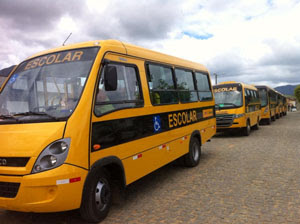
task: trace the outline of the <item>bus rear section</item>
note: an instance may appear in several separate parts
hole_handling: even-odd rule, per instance
[[[255,129],[259,129],[260,115],[260,102],[258,93],[257,89],[253,86],[241,83],[232,81],[228,82],[223,82],[213,87],[214,91],[216,105],[216,109],[217,131],[223,131],[236,130],[240,131],[243,135],[247,136],[250,134],[251,128]]]
[[[179,159],[185,166],[193,167],[198,165],[201,155],[201,148],[216,132],[215,104],[209,74],[206,68],[202,65],[152,51],[115,40],[94,41],[66,46],[40,53],[21,63],[10,77],[0,95],[0,107],[1,111],[0,128],[1,143],[0,154],[0,208],[10,210],[29,212],[54,212],[78,209],[85,220],[92,222],[99,222],[107,216],[111,206],[114,186],[122,188],[172,161]]]

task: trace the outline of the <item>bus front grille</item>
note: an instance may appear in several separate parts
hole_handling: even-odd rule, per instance
[[[228,127],[232,125],[234,118],[233,120],[234,115],[232,114],[220,114],[216,115],[217,128],[218,127]]]
[[[28,157],[0,157],[0,167],[4,166],[11,167],[25,167],[27,164],[30,158]]]
[[[18,192],[20,185],[20,183],[4,182],[0,182],[0,197],[11,198],[15,198]]]

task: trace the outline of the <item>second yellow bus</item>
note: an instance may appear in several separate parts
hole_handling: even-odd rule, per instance
[[[243,135],[247,136],[250,134],[251,128],[258,129],[261,116],[260,109],[261,106],[258,91],[254,86],[232,81],[227,82],[223,82],[213,87],[214,91],[216,107],[217,131],[223,131],[235,129],[238,129],[242,131]]]

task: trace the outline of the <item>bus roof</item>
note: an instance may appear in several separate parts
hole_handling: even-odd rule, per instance
[[[28,58],[29,59],[46,54],[52,53],[54,52],[73,49],[89,47],[98,46],[108,51],[116,52],[131,56],[142,58],[151,61],[157,61],[162,62],[168,64],[175,64],[179,66],[190,68],[195,68],[193,69],[208,72],[205,66],[201,64],[193,62],[183,59],[165,54],[154,51],[137,46],[116,40],[96,40],[94,41],[84,42],[63,46],[40,52]]]
[[[266,85],[256,85],[254,86],[258,89],[268,89],[273,91],[276,92],[276,90]]]
[[[256,90],[258,89],[253,85],[247,84],[241,82],[231,81],[224,81],[226,82],[221,82],[218,84],[213,86],[224,85],[225,85],[229,84],[227,85],[234,84],[239,84],[243,86],[245,88]]]

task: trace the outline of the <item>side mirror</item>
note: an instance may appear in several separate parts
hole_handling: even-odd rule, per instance
[[[106,65],[105,67],[104,76],[104,81],[105,91],[115,91],[117,88],[117,70],[115,66],[110,65]]]

